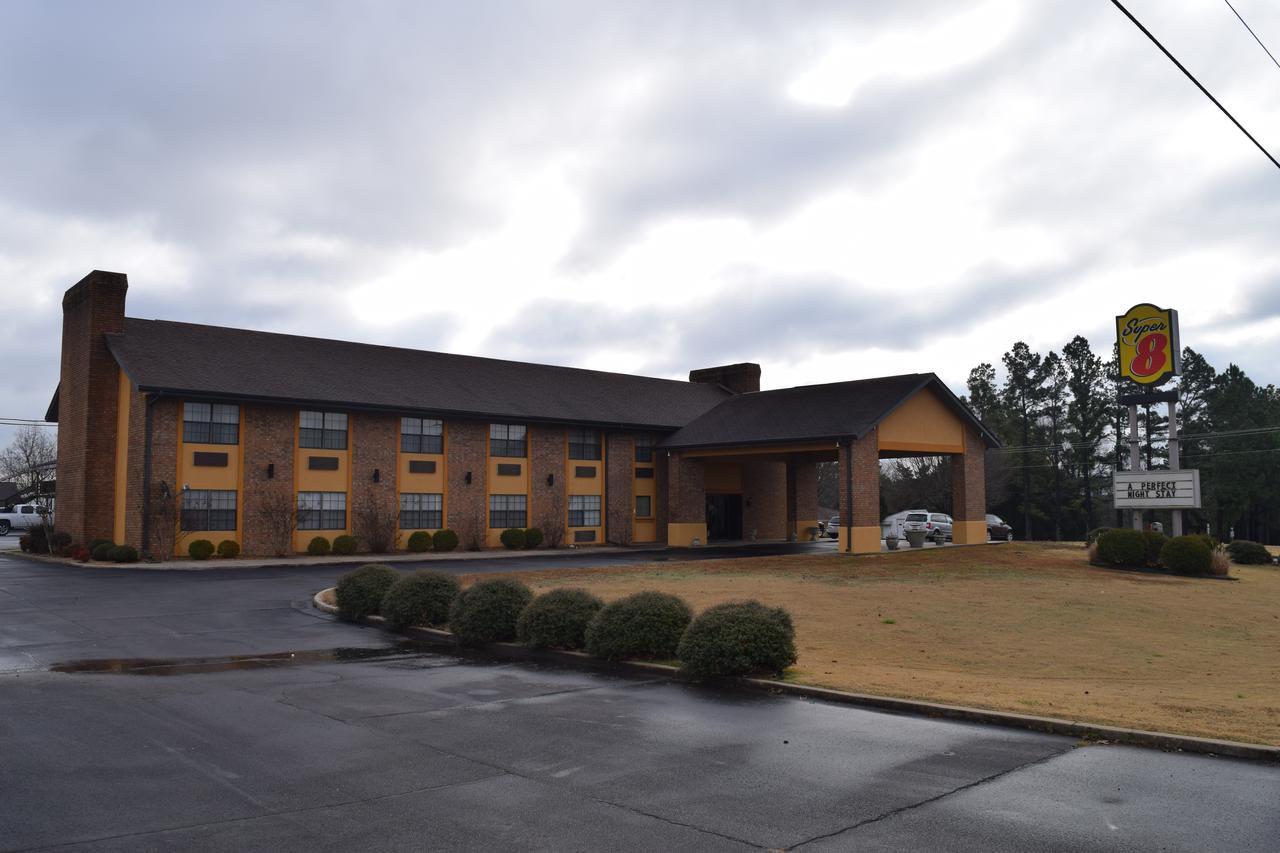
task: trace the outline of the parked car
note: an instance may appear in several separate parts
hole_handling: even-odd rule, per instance
[[[886,516],[881,523],[881,532],[882,538],[886,538],[891,534],[899,539],[904,539],[904,530],[903,525],[907,516],[912,511],[903,511]]]
[[[930,512],[926,510],[914,510],[908,512],[902,524],[903,531],[918,530],[925,530],[926,538],[941,546],[947,541],[951,540],[953,527],[952,518],[946,514]]]
[[[830,538],[835,539],[839,539],[839,516],[832,516],[827,522],[825,526],[825,535]]]
[[[0,535],[6,535],[15,530],[27,530],[40,524],[42,520],[37,506],[33,504],[24,504],[4,508],[0,513]]]
[[[999,517],[988,513],[985,517],[987,525],[989,541],[1013,541],[1013,531],[1011,527]]]

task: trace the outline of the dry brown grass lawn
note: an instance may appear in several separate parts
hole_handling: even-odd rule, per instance
[[[1017,544],[978,548],[960,548],[855,558],[827,555],[653,563],[624,568],[563,570],[520,575],[537,590],[558,586],[584,586],[608,600],[642,589],[660,589],[684,596],[697,610],[725,600],[751,598],[790,609],[796,623],[799,660],[788,678],[808,684],[1127,726],[1280,745],[1280,568],[1232,567],[1234,582],[1112,571],[1088,566],[1081,545]]]

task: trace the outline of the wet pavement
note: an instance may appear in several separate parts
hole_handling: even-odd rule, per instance
[[[0,557],[0,850],[597,850],[1275,850],[1280,833],[1280,767],[1111,746],[1078,747],[1071,739],[634,677],[456,657],[393,641],[379,630],[334,621],[308,608],[311,592],[332,582],[339,569],[172,573],[40,566]]]

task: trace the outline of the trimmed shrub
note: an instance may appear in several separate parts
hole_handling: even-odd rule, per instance
[[[89,543],[88,549],[92,554],[99,546],[104,545],[116,546],[113,540],[104,538],[96,538]]]
[[[647,591],[633,594],[608,604],[593,619],[586,630],[585,647],[588,653],[607,660],[620,660],[626,658],[645,658],[668,659],[674,657],[682,635],[692,619],[692,612],[687,603],[678,597],[667,593]]]
[[[1145,545],[1146,565],[1152,566],[1156,566],[1160,565],[1160,557],[1164,546],[1170,539],[1162,533],[1151,530],[1143,530],[1143,536]]]
[[[1145,561],[1147,550],[1146,539],[1142,531],[1120,528],[1106,531],[1099,536],[1097,542],[1100,562],[1121,566],[1140,567],[1147,565]]]
[[[524,529],[518,528],[510,528],[502,531],[500,535],[500,541],[505,548],[513,550],[525,549],[527,540]]]
[[[381,602],[381,613],[391,630],[401,630],[413,626],[440,626],[448,621],[450,608],[460,589],[457,578],[444,572],[421,570],[399,577],[387,590]]]
[[[536,648],[581,649],[585,644],[585,635],[587,627],[595,616],[604,606],[604,602],[596,596],[582,589],[565,588],[552,590],[533,599],[521,613],[516,624],[516,637],[522,642]]]
[[[366,564],[351,572],[341,575],[335,587],[335,600],[341,617],[348,619],[358,619],[366,616],[379,614],[382,602],[387,592],[400,576],[399,572],[389,566],[381,564]]]
[[[198,539],[191,542],[188,547],[189,556],[193,559],[198,560],[208,560],[215,552],[215,546],[210,540],[204,539]]]
[[[72,536],[68,533],[61,531],[56,531],[49,539],[50,544],[55,551],[61,551],[70,547],[73,543]]]
[[[307,554],[314,556],[321,556],[328,555],[331,549],[330,543],[328,539],[322,536],[316,536],[309,541],[307,548]]]
[[[90,558],[90,552],[85,546],[76,544],[70,547],[69,555],[74,559],[80,562],[87,562]]]
[[[332,546],[332,553],[340,555],[352,555],[356,553],[358,546],[358,540],[354,536],[347,534],[337,536],[333,541]]]
[[[1209,574],[1212,567],[1212,552],[1199,536],[1181,536],[1170,539],[1165,545],[1160,557],[1162,566],[1181,574],[1196,575]]]
[[[99,543],[91,549],[91,558],[96,561],[108,562],[114,560],[114,552],[116,547],[113,543],[104,541]]]
[[[459,538],[456,532],[451,529],[446,528],[438,531],[432,535],[432,543],[434,551],[447,552],[455,550],[458,546],[459,542]]]
[[[431,550],[432,546],[432,538],[431,534],[425,531],[416,531],[408,537],[407,544],[407,549],[412,552],[425,552]]]
[[[136,548],[127,544],[123,544],[113,548],[111,560],[117,563],[130,563],[137,562],[140,557]]]
[[[30,552],[32,549],[31,544],[31,539],[30,535],[21,535],[19,538],[19,547],[24,552]]]
[[[526,548],[533,549],[539,547],[543,541],[544,537],[541,529],[536,527],[532,527],[525,530]]]
[[[460,593],[454,600],[449,612],[448,629],[464,644],[478,644],[515,639],[516,624],[520,614],[533,597],[527,585],[512,579],[498,578],[478,581]]]
[[[680,641],[677,654],[685,671],[697,678],[746,675],[757,671],[779,675],[797,659],[792,621],[785,609],[767,607],[756,601],[724,603],[708,609],[691,622]]]
[[[28,542],[28,550],[33,553],[48,553],[50,549],[47,530],[42,524],[29,529],[26,538]]]
[[[1102,534],[1118,528],[1106,527],[1099,527],[1088,531],[1085,542],[1086,547],[1095,544],[1099,536]]]
[[[1234,540],[1226,546],[1226,550],[1232,561],[1240,565],[1261,564],[1268,564],[1272,562],[1271,554],[1265,547],[1259,543],[1246,540]]]
[[[217,553],[219,557],[228,559],[238,557],[242,549],[236,540],[224,539],[219,542],[217,546]]]

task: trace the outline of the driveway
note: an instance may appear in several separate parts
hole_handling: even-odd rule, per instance
[[[378,630],[331,621],[307,607],[311,592],[332,582],[338,569],[174,573],[43,566],[0,558],[0,849],[172,850],[744,850],[1273,850],[1280,833],[1280,767],[1111,746],[1079,747],[1070,739],[647,679],[457,657],[394,645]]]

